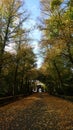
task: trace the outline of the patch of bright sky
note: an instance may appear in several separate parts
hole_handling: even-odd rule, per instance
[[[11,53],[15,53],[16,52],[15,49],[15,43],[12,43],[7,46],[5,48],[6,51],[10,51]]]
[[[25,0],[25,5],[27,9],[28,9],[31,14],[31,18],[35,20],[37,19],[37,18],[40,14],[40,1],[38,0]]]
[[[64,9],[65,8],[66,10],[67,4],[69,0],[64,0],[61,6],[61,9]]]
[[[25,27],[29,29],[30,27],[32,30],[32,31],[29,35],[32,40],[33,38],[33,41],[31,43],[34,48],[34,50],[35,54],[39,54],[39,42],[41,38],[41,34],[40,30],[35,28],[34,30],[34,27],[38,25],[38,18],[40,15],[40,0],[25,0],[25,6],[28,11],[29,11],[30,15],[30,19],[26,22],[24,26],[27,26]],[[42,58],[41,57],[37,55],[37,63],[38,67],[40,67],[42,62]]]

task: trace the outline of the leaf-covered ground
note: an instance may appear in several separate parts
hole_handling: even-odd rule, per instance
[[[48,94],[44,93],[40,93],[38,94],[33,94],[33,95],[28,97],[15,102],[7,105],[0,108],[0,130],[73,130],[73,103],[64,100],[56,97],[50,96]]]

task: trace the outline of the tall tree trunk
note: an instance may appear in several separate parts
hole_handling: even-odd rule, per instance
[[[27,76],[25,80],[26,84],[25,82],[26,86],[25,85],[26,88],[26,94],[29,94],[29,82]]]
[[[0,54],[0,76],[1,74],[1,73],[3,65],[3,57],[5,48],[8,38],[9,29],[11,21],[11,16],[9,16],[7,25],[5,33],[4,42],[3,42]]]
[[[13,96],[17,94],[18,90],[17,85],[17,79],[18,67],[18,62],[15,69],[14,79],[13,92]]]
[[[53,63],[57,73],[59,81],[60,81],[60,85],[62,89],[63,86],[63,83],[60,72],[55,60],[54,59]]]
[[[73,66],[73,58],[71,52],[70,45],[67,43],[68,55],[69,59]]]

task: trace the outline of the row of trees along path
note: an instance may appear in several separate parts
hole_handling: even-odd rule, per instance
[[[21,99],[12,103],[1,107],[0,110],[0,121],[1,127],[0,125],[0,130],[73,130],[73,103],[57,97],[51,96],[46,93],[37,93],[25,98]]]

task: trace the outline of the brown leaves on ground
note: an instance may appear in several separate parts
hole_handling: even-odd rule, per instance
[[[45,101],[48,105],[48,109],[47,107],[49,113],[53,112],[52,113],[56,116],[54,117],[58,117],[58,119],[57,126],[60,128],[57,130],[61,129],[59,130],[73,130],[73,103],[65,100],[63,99],[62,99],[55,97],[49,96],[48,99],[46,95],[45,100]]]
[[[0,130],[7,130],[7,128],[11,122],[13,120],[14,120],[17,115],[17,112],[18,114],[20,110],[21,111],[27,107],[29,106],[27,105],[30,105],[33,101],[37,99],[37,98],[33,96],[29,96],[31,97],[24,98],[20,100],[7,105],[0,108],[0,119],[1,129]],[[6,128],[5,129],[5,127],[6,127]]]
[[[73,103],[64,100],[56,97],[50,96],[48,94],[44,93],[40,93],[38,94],[33,94],[33,95],[28,97],[15,102],[7,105],[0,108],[0,118],[1,126],[0,130],[73,130]]]

